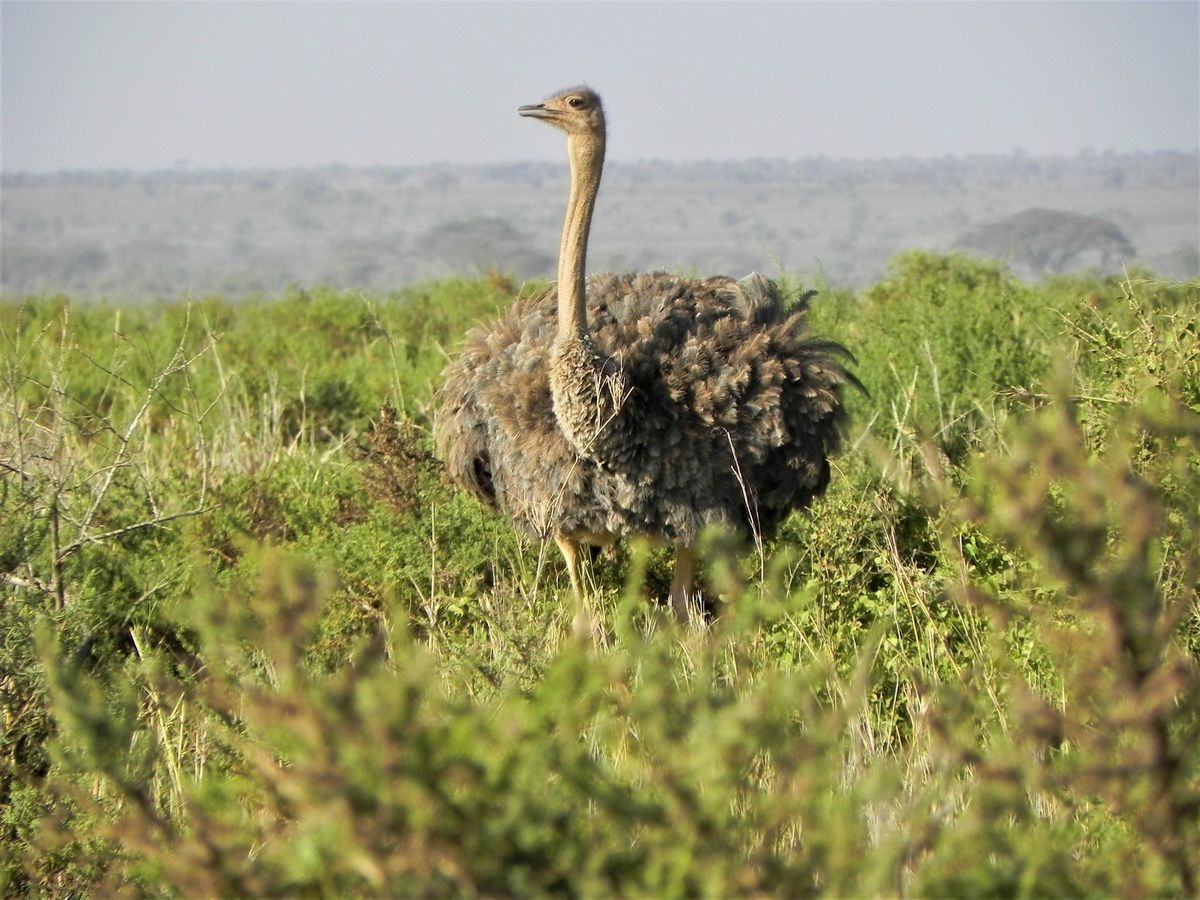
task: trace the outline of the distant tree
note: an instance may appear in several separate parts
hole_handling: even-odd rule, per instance
[[[56,248],[48,248],[27,244],[6,247],[0,261],[0,285],[4,290],[18,292],[42,290],[87,290],[104,274],[111,260],[101,246],[94,242],[75,242]]]
[[[338,191],[322,176],[309,173],[304,173],[293,178],[287,186],[287,192],[291,201],[298,205],[306,205],[332,202],[338,198]]]
[[[968,250],[1004,260],[1035,275],[1063,272],[1096,264],[1102,269],[1110,269],[1123,260],[1134,259],[1137,254],[1132,244],[1118,226],[1103,217],[1034,207],[985,225],[961,236],[955,244],[956,248]]]
[[[553,273],[555,258],[530,246],[526,237],[505,219],[485,216],[442,223],[425,232],[416,239],[414,248],[426,263],[440,263],[452,271],[466,273],[494,268],[505,271],[513,271],[521,277],[529,277]]]

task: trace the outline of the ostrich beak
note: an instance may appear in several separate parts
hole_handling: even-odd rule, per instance
[[[525,117],[529,117],[539,119],[548,119],[554,117],[554,112],[547,108],[543,102],[539,104],[523,105],[518,108],[518,115]]]

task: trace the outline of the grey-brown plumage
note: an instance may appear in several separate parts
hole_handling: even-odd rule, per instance
[[[565,129],[572,177],[556,285],[536,296],[518,300],[504,318],[469,333],[463,349],[446,369],[435,426],[438,453],[454,480],[509,515],[516,525],[537,538],[554,538],[565,553],[574,588],[579,592],[578,551],[581,544],[605,544],[628,535],[646,535],[673,543],[679,552],[671,605],[685,616],[692,574],[691,546],[702,528],[715,523],[766,533],[822,492],[829,481],[828,456],[837,449],[844,420],[841,386],[854,380],[841,364],[848,354],[840,345],[812,337],[804,328],[807,296],[790,305],[773,282],[754,274],[739,282],[723,276],[694,280],[661,273],[584,276],[587,236],[604,153],[604,119],[598,96],[579,87],[519,111]]]

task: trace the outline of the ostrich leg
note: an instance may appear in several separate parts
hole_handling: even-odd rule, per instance
[[[690,546],[679,546],[676,551],[674,575],[670,590],[670,604],[677,618],[682,622],[689,621],[694,611],[693,594],[695,567],[695,552]]]

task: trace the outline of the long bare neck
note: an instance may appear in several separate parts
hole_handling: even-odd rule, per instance
[[[558,296],[558,333],[560,341],[587,334],[585,283],[586,251],[594,206],[600,183],[605,150],[605,136],[572,134],[568,136],[568,156],[570,167],[570,188],[560,247],[557,284]]]

